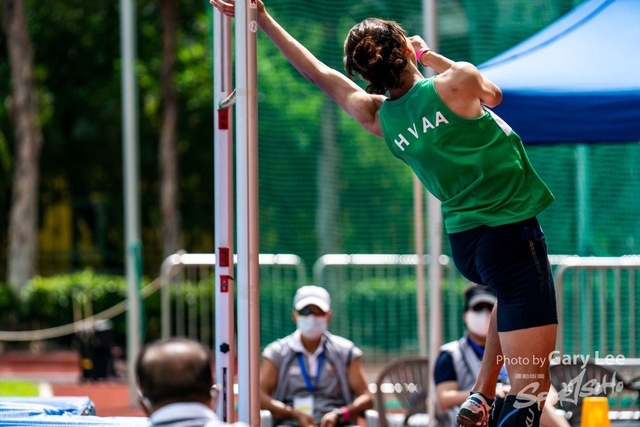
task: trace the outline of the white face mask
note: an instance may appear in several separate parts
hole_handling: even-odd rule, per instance
[[[491,314],[489,311],[485,310],[478,312],[470,310],[465,313],[465,321],[466,325],[470,332],[485,338],[488,334],[489,325]]]
[[[298,315],[297,320],[297,327],[305,338],[312,339],[317,339],[321,337],[327,329],[327,321],[325,317],[320,317],[312,315],[304,316]]]

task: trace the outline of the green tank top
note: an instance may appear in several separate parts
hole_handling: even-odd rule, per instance
[[[433,77],[421,81],[398,100],[384,100],[379,113],[384,139],[393,154],[410,166],[427,190],[442,202],[442,212],[447,233],[462,232],[482,225],[495,226],[513,223],[533,217],[545,209],[554,199],[553,195],[532,167],[520,138],[502,119],[488,109],[483,116],[475,119],[462,118],[451,111],[440,98],[435,90]]]

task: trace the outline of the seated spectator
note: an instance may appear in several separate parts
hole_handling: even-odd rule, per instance
[[[183,338],[171,338],[171,339],[156,341],[142,350],[137,358],[136,373],[140,397],[139,401],[145,412],[150,416],[151,426],[174,427],[215,427],[227,424],[221,422],[211,408],[212,402],[213,378],[211,364],[211,356],[209,350],[198,342]]]
[[[292,315],[297,327],[295,332],[268,345],[263,352],[261,371],[261,408],[269,410],[273,416],[275,426],[284,425],[303,427],[336,427],[356,423],[356,419],[364,410],[372,408],[373,401],[361,362],[362,351],[349,340],[329,333],[327,327],[332,317],[330,297],[325,289],[315,286],[303,286],[296,292],[293,303],[294,309]]]
[[[495,294],[489,287],[472,284],[465,289],[464,296],[465,303],[463,317],[467,331],[461,339],[442,345],[434,367],[434,380],[436,387],[436,397],[438,405],[438,417],[446,427],[459,425],[455,422],[459,407],[467,398],[471,389],[475,382],[480,368],[492,310],[497,301]],[[555,391],[553,387],[541,416],[540,425],[546,427],[569,427],[569,423],[561,416],[556,413],[553,405]],[[509,381],[506,369],[503,365],[496,386],[496,397],[494,408],[500,408],[509,389]],[[492,417],[488,426],[493,426],[497,419]],[[499,413],[500,409],[493,409]]]

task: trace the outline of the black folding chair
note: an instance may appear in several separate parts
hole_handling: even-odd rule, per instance
[[[430,376],[428,359],[417,357],[402,357],[393,360],[386,364],[379,373],[376,383],[376,401],[378,413],[378,427],[388,427],[387,416],[387,403],[391,400],[397,401],[400,405],[404,420],[403,425],[408,425],[409,418],[415,414],[427,414],[426,402]]]

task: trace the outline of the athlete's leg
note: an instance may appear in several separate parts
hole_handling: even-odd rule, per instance
[[[497,422],[502,427],[530,426],[535,427],[539,426],[540,416],[551,385],[549,370],[549,355],[555,347],[557,324],[551,324],[542,326],[499,333],[502,347],[511,384],[511,388]]]
[[[484,425],[491,416],[492,408],[495,408],[494,401],[496,393],[496,385],[502,364],[498,360],[498,356],[502,355],[499,336],[497,329],[497,304],[495,304],[491,315],[488,334],[485,344],[485,349],[479,373],[475,384],[472,388],[471,396],[462,404],[457,418],[457,422],[463,425],[469,426]],[[492,415],[497,418],[500,413]]]
[[[492,312],[483,356],[480,370],[475,384],[471,390],[479,392],[489,399],[495,399],[496,385],[502,364],[498,359],[498,356],[502,356],[502,352],[499,335],[497,329],[497,304],[495,304]]]
[[[510,379],[511,388],[508,394],[526,394],[533,395],[543,391],[548,392],[551,385],[549,369],[549,355],[555,350],[557,323],[542,326],[507,332],[499,332],[505,359],[515,363],[506,364],[507,371]]]
[[[538,427],[541,414],[550,386],[549,356],[555,348],[557,327],[557,317],[555,291],[543,233],[536,221],[535,223],[528,222],[521,230],[522,245],[513,247],[514,252],[519,247],[518,258],[513,261],[517,274],[511,275],[510,279],[514,285],[510,291],[504,290],[502,309],[505,314],[500,321],[509,319],[509,323],[498,324],[500,340],[511,384],[511,389],[500,414],[498,425],[502,427],[514,427],[519,426]]]
[[[504,357],[512,386],[500,416],[506,423],[497,423],[503,427],[512,426],[538,426],[540,406],[530,404],[538,399],[538,393],[548,390],[550,382],[548,369],[549,355],[554,349],[557,318],[555,303],[555,292],[543,234],[536,219],[532,218],[521,222],[485,229],[474,250],[474,265],[483,282],[491,287],[497,294],[497,328],[500,339],[499,347]],[[489,380],[494,383],[497,376],[492,367],[483,363],[484,371],[476,386],[491,395]],[[480,408],[475,412],[481,415],[484,401],[473,394],[461,407],[461,415],[464,408]],[[528,411],[519,411],[522,402],[516,402],[516,396],[530,390]],[[466,420],[459,421],[463,426],[481,426],[486,420],[477,418]],[[495,345],[489,350],[494,352],[494,361],[500,355]],[[527,390],[528,383],[532,383],[531,388]],[[533,391],[537,384],[538,390]]]
[[[481,426],[485,425],[490,415],[498,377],[501,365],[496,363],[497,356],[501,353],[500,344],[497,327],[497,303],[493,308],[485,345],[485,351],[476,383],[472,388],[472,394],[461,406],[456,421],[463,426]],[[486,233],[490,231],[490,227],[482,226],[465,232],[449,234],[453,258],[456,266],[463,276],[474,283],[486,285],[477,269],[476,260],[476,252]]]

